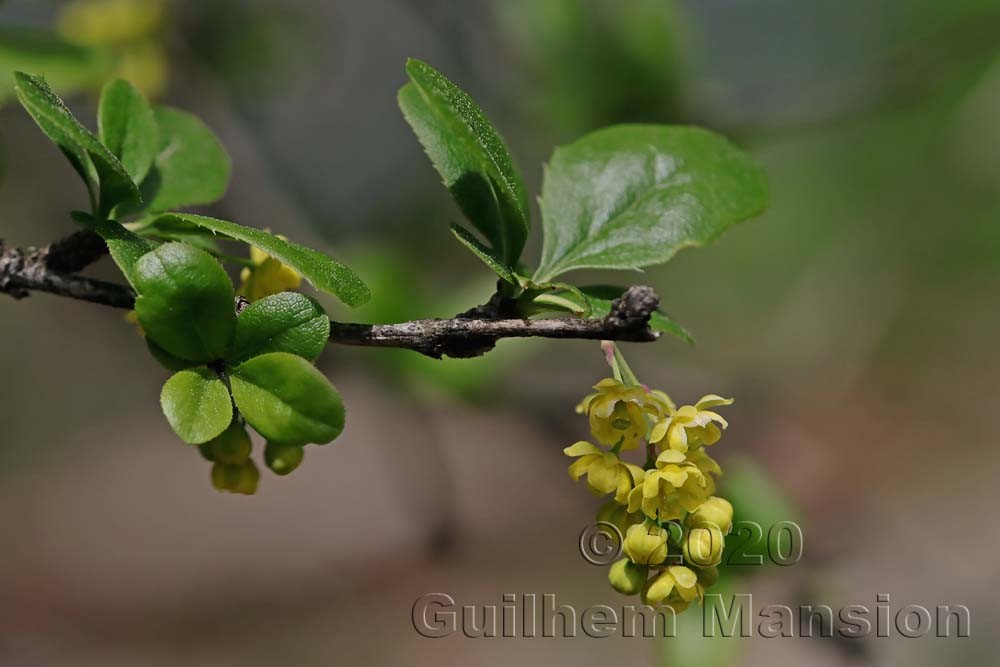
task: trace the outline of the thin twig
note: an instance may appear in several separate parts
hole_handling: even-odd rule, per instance
[[[375,347],[409,349],[434,358],[448,356],[461,358],[480,356],[491,350],[499,339],[537,337],[555,339],[579,339],[647,342],[657,340],[658,334],[649,328],[649,318],[658,306],[658,297],[651,287],[635,286],[616,299],[609,314],[600,318],[578,318],[526,319],[509,316],[508,309],[489,304],[475,308],[450,319],[427,319],[391,324],[366,324],[331,322],[330,342],[336,344]],[[26,297],[35,290],[125,309],[134,307],[135,293],[128,287],[54,270],[53,257],[61,257],[56,266],[76,266],[87,257],[100,257],[84,252],[76,256],[76,264],[64,254],[52,252],[58,244],[40,249],[8,247],[0,239],[0,291],[18,299]]]

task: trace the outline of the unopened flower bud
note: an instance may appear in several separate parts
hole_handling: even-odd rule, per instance
[[[260,476],[259,470],[252,460],[248,460],[241,466],[241,470],[239,482],[233,490],[234,492],[246,495],[252,495],[256,493],[258,487]]]
[[[302,461],[304,456],[304,449],[302,446],[288,445],[283,445],[272,442],[268,442],[265,449],[264,455],[267,466],[275,473],[279,475],[287,475],[296,469]]]
[[[646,566],[636,564],[627,558],[623,558],[613,564],[609,572],[609,582],[616,591],[624,595],[634,595],[640,593],[646,582],[648,571]]]
[[[716,526],[724,535],[729,533],[732,527],[733,511],[732,505],[726,499],[716,496],[712,496],[692,512],[687,519],[688,527],[705,527]]]
[[[656,565],[664,562],[666,558],[668,549],[667,545],[668,533],[665,529],[650,521],[629,527],[626,536],[623,547],[625,553],[634,563],[642,565]]]
[[[249,436],[244,426],[235,419],[225,431],[205,445],[211,460],[228,465],[240,465],[248,461],[252,448],[252,444]]]
[[[717,565],[721,559],[724,546],[724,538],[720,529],[712,525],[707,527],[702,527],[689,529],[683,540],[683,553],[686,562],[697,567],[708,567]]]
[[[217,490],[252,495],[256,492],[259,481],[259,471],[252,460],[248,460],[239,465],[216,463],[212,466],[211,477],[213,485]]]

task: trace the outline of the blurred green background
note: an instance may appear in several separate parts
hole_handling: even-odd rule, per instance
[[[535,193],[553,146],[615,122],[694,123],[722,131],[753,153],[769,170],[774,201],[768,214],[633,280],[657,286],[667,310],[699,339],[694,349],[672,340],[624,349],[639,377],[685,402],[709,392],[736,396],[727,436],[714,451],[727,471],[719,486],[745,518],[800,521],[806,541],[802,562],[731,576],[731,586],[754,595],[754,604],[876,605],[876,594],[890,593],[893,606],[966,604],[972,612],[972,638],[706,640],[685,625],[677,639],[424,639],[410,625],[411,606],[421,594],[445,591],[462,604],[500,604],[503,593],[549,593],[576,607],[625,603],[578,553],[577,538],[598,502],[566,476],[562,448],[587,432],[571,407],[607,371],[596,343],[506,341],[482,360],[436,362],[407,352],[330,348],[319,364],[346,397],[349,429],[333,446],[308,450],[306,464],[287,480],[266,476],[255,498],[224,496],[212,491],[203,461],[174,438],[156,405],[163,375],[119,312],[39,294],[21,303],[0,298],[0,514],[8,528],[0,574],[0,665],[449,665],[453,664],[884,665],[995,664],[1000,533],[995,525],[1000,353],[1000,0],[512,0],[449,2],[442,0],[175,0],[0,1],[0,236],[14,245],[42,245],[73,230],[67,213],[86,198],[69,166],[9,96],[14,68],[45,74],[83,119],[92,119],[97,90],[109,76],[126,75],[155,98],[193,110],[218,132],[235,161],[230,193],[211,213],[320,245],[356,269],[377,295],[369,307],[333,316],[371,322],[454,314],[489,297],[493,275],[453,241],[446,224],[460,216],[395,106],[406,56],[425,58],[471,93],[503,133]],[[107,261],[91,274],[114,277]],[[537,232],[525,257],[538,257]]]

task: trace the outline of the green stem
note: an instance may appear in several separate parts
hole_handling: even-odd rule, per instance
[[[612,369],[615,379],[629,386],[642,386],[635,374],[630,367],[616,344],[611,341],[602,341],[602,348],[604,351],[608,362]]]

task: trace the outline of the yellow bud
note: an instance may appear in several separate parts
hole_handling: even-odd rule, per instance
[[[283,445],[271,442],[267,442],[264,455],[267,466],[275,473],[279,475],[287,475],[296,469],[302,461],[304,456],[304,450],[303,446]]]
[[[724,535],[729,533],[732,527],[733,507],[728,501],[720,497],[712,496],[694,510],[688,517],[686,522],[689,527],[703,527],[716,526]]]
[[[213,486],[220,491],[232,491],[238,485],[241,474],[241,466],[237,465],[228,465],[219,463],[215,463],[212,467],[211,472],[211,478]]]
[[[683,540],[683,552],[686,562],[697,567],[708,567],[716,565],[720,562],[724,545],[724,538],[721,531],[714,526],[689,529]]]
[[[240,475],[238,484],[232,489],[234,492],[246,495],[252,495],[256,493],[258,486],[260,475],[259,470],[252,460],[247,460],[240,468]]]
[[[625,595],[634,595],[640,592],[645,584],[648,572],[647,567],[633,563],[627,557],[614,563],[609,572],[609,581],[612,587],[618,592]]]
[[[242,464],[236,465],[217,463],[212,466],[211,477],[213,485],[217,490],[252,495],[256,492],[259,480],[259,471],[251,459]]]
[[[668,532],[651,521],[629,527],[626,536],[623,547],[625,553],[634,563],[644,565],[655,565],[665,562],[668,550],[667,544]]]
[[[250,438],[243,425],[234,420],[225,431],[205,445],[210,459],[222,464],[240,465],[247,461],[251,453],[252,445]]]
[[[250,251],[251,266],[245,267],[241,272],[241,285],[239,293],[251,301],[255,301],[265,297],[285,291],[294,290],[300,287],[302,278],[298,272],[258,248],[251,246]]]

